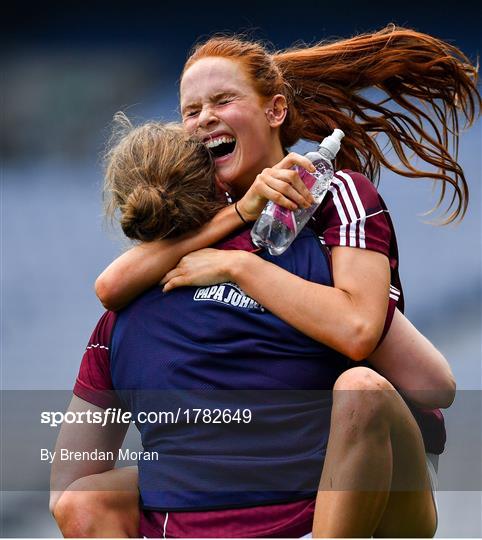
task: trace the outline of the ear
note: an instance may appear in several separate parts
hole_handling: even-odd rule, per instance
[[[270,99],[267,104],[267,108],[265,112],[270,127],[275,128],[281,126],[285,119],[288,111],[287,102],[286,98],[281,94],[277,94]]]

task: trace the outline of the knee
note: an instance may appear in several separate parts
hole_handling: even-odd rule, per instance
[[[394,388],[390,382],[385,378],[372,369],[367,367],[359,366],[347,370],[340,375],[337,379],[334,386],[334,390],[365,390],[369,391],[384,390],[394,390]]]
[[[390,402],[394,399],[396,391],[389,381],[370,368],[362,367],[356,367],[346,371],[337,378],[334,387],[332,421],[339,425],[350,425],[352,434],[370,430],[381,431],[389,426],[389,417],[391,413]]]
[[[113,503],[112,499],[113,493],[108,491],[88,491],[75,489],[75,486],[71,486],[68,491],[66,491],[60,496],[52,510],[53,515],[64,537],[71,538],[75,537],[79,538],[94,537],[99,535],[96,535],[98,524],[102,522],[103,517],[111,510]]]

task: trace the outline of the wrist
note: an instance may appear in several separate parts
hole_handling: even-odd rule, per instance
[[[238,202],[237,200],[234,204],[234,207],[236,212],[242,223],[247,224],[249,224],[249,221],[246,219],[245,218],[238,207]]]
[[[250,265],[255,255],[249,252],[241,250],[230,250],[230,256],[226,258],[227,262],[226,271],[226,275],[228,276],[229,280],[238,283],[241,278],[249,272]]]
[[[245,198],[243,197],[232,206],[235,206],[235,210],[241,219],[244,223],[256,221],[258,215],[253,215],[255,214],[250,213],[249,208],[247,208],[245,202]]]

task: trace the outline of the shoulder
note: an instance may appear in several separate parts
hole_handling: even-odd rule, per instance
[[[113,321],[115,325],[115,329],[117,333],[117,327],[126,320],[139,315],[146,316],[153,310],[157,309],[158,302],[163,295],[162,288],[157,284],[140,294],[124,307],[115,313]]]
[[[100,318],[87,344],[81,363],[73,391],[75,395],[88,402],[101,407],[105,408],[116,405],[117,401],[112,392],[113,386],[110,371],[110,351],[112,335],[117,318],[116,312],[106,311]]]
[[[376,189],[374,185],[370,179],[362,173],[348,169],[342,169],[335,172],[335,177],[343,181],[352,183],[358,188],[363,190],[376,191]]]
[[[364,174],[347,169],[335,172],[330,190],[333,198],[340,202],[345,208],[347,212],[353,211],[358,218],[386,208],[379,194],[375,185]]]
[[[389,253],[392,234],[392,228],[387,215],[387,209],[376,188],[373,184],[364,174],[344,169],[335,173],[329,188],[329,194],[315,216],[317,231],[328,247],[341,246],[367,248],[387,254]]]
[[[108,348],[117,317],[116,313],[112,311],[106,311],[100,318],[96,325],[87,345],[87,349],[90,349],[98,347]]]

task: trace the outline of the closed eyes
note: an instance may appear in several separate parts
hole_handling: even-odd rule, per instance
[[[232,102],[235,98],[235,96],[227,96],[225,95],[221,97],[214,97],[213,101],[215,104],[215,106],[222,105],[220,106],[226,105]],[[191,118],[197,115],[201,112],[201,109],[193,108],[194,109],[189,109],[184,112],[183,117],[186,118]]]

